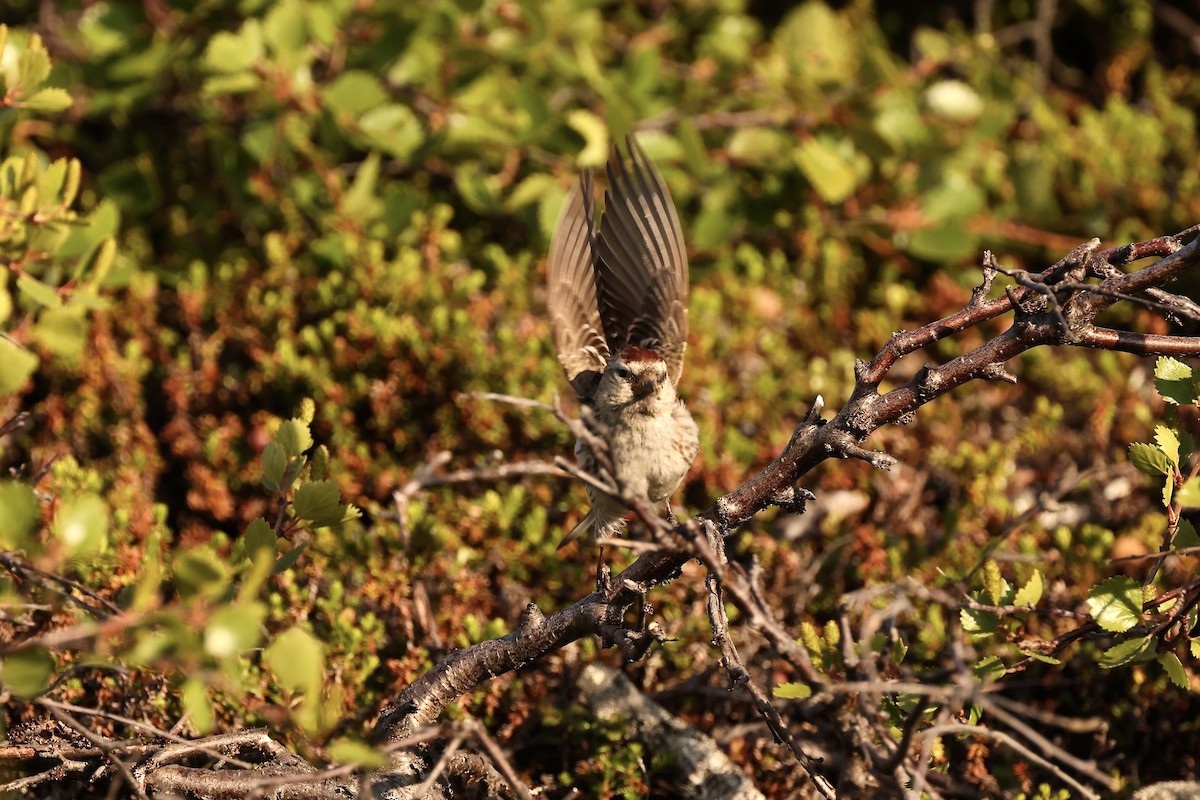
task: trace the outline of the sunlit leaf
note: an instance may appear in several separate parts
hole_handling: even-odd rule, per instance
[[[26,110],[42,113],[57,113],[69,108],[73,102],[71,96],[66,90],[58,88],[43,88],[20,102]]]
[[[1138,623],[1140,619],[1143,600],[1142,587],[1137,581],[1125,576],[1111,577],[1089,590],[1087,602],[1091,616],[1105,630],[1113,632],[1122,632],[1128,630]]]
[[[773,691],[773,695],[778,698],[785,699],[805,699],[812,695],[812,689],[808,684],[794,683],[781,683],[774,687]]]
[[[294,418],[282,422],[274,438],[288,458],[293,458],[301,455],[313,445],[313,440],[307,423],[300,419]]]
[[[1014,604],[1021,606],[1037,606],[1041,599],[1044,588],[1044,579],[1040,570],[1035,570],[1026,583],[1017,593],[1014,598]]]
[[[1165,652],[1157,654],[1157,660],[1163,667],[1172,683],[1179,688],[1190,691],[1191,687],[1189,678],[1178,656],[1173,652]]]
[[[1110,648],[1103,653],[1098,660],[1101,667],[1108,668],[1113,668],[1154,658],[1154,646],[1155,640],[1151,637],[1139,637],[1125,641]]]
[[[1160,475],[1165,475],[1171,472],[1171,463],[1167,455],[1156,446],[1145,443],[1132,443],[1129,447],[1129,454],[1130,460],[1139,471],[1151,476]]]
[[[1158,425],[1155,429],[1155,441],[1159,448],[1167,457],[1172,464],[1178,464],[1180,456],[1180,441],[1175,431],[1163,425]]]
[[[1197,388],[1191,367],[1171,357],[1164,356],[1157,359],[1155,371],[1155,385],[1157,390],[1166,402],[1178,405],[1190,405],[1195,403],[1197,398]]]

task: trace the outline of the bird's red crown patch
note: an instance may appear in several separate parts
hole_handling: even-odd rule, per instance
[[[644,347],[638,346],[631,346],[621,352],[621,359],[626,362],[647,362],[662,361],[661,357],[654,351]]]

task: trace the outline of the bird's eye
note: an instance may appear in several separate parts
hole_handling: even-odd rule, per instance
[[[631,375],[630,371],[625,367],[619,367],[614,371],[617,377],[622,380],[628,380]]]

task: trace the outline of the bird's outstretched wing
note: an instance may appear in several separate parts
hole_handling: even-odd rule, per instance
[[[646,347],[656,352],[666,361],[671,381],[677,384],[682,372],[688,330],[687,311],[688,277],[687,255],[677,213],[665,183],[631,134],[626,139],[628,156],[615,147],[606,167],[609,183],[596,242],[596,278],[599,315],[610,352],[618,353],[630,346]]]
[[[579,184],[569,194],[553,234],[548,261],[548,303],[553,333],[560,361],[572,386],[581,399],[588,400],[611,354],[599,311],[595,270],[595,232],[592,176],[589,170],[581,175]]]

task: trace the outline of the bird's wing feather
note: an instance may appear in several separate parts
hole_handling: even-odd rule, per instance
[[[596,277],[600,316],[610,352],[616,353],[630,346],[643,346],[656,352],[666,361],[671,382],[677,383],[682,372],[688,328],[687,313],[688,273],[687,256],[681,228],[671,196],[662,178],[631,135],[627,139],[628,157],[615,147],[607,168],[609,184],[597,239]]]
[[[548,303],[554,337],[560,360],[571,384],[582,399],[588,399],[610,356],[597,301],[597,284],[594,267],[595,249],[594,203],[591,172],[586,170],[568,196],[553,234],[548,261]]]

